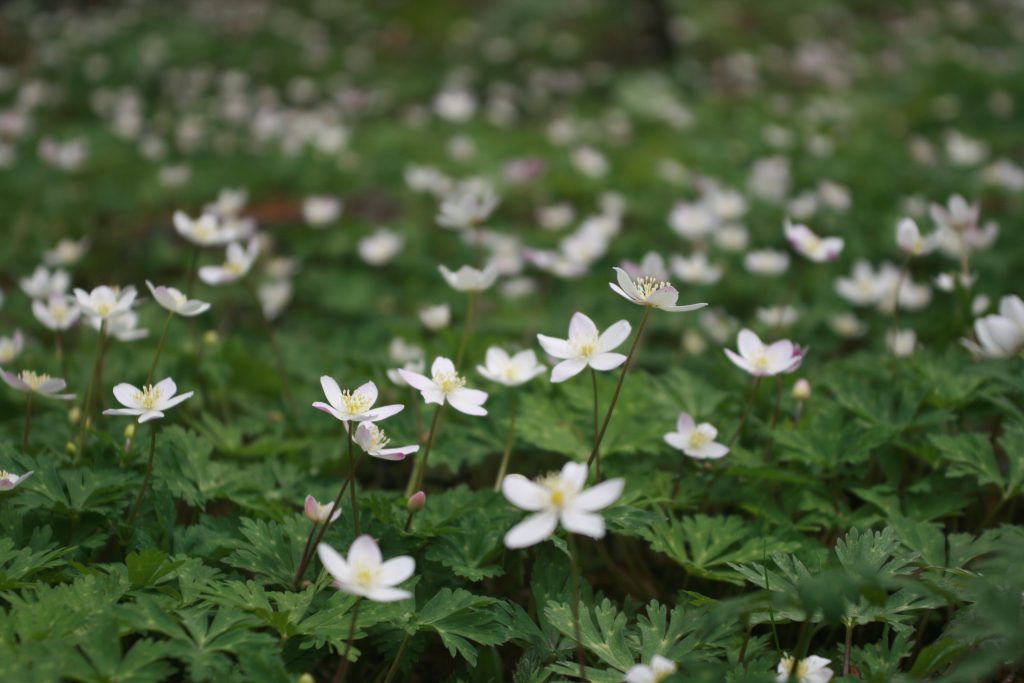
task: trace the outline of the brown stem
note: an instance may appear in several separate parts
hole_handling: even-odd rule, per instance
[[[143,498],[150,484],[154,459],[157,428],[154,424],[151,430],[151,442],[145,477],[141,487],[127,519],[129,525],[134,521],[141,507]]]
[[[576,643],[576,651],[580,680],[587,682],[585,667],[585,654],[583,649],[579,615],[579,581],[578,554],[574,537],[570,532],[567,536],[570,553],[571,567],[572,605],[573,624]]]
[[[739,436],[751,410],[755,398],[762,378],[759,376],[755,376],[751,393],[746,403],[740,420],[736,428],[727,445],[731,447]]]
[[[342,683],[346,677],[349,664],[349,655],[355,635],[359,611],[361,603],[358,599],[353,608],[349,632],[346,646],[333,679],[333,683]]]
[[[404,638],[388,671],[383,683],[391,683],[398,668],[400,662],[404,654],[411,639],[411,635],[407,633]]]
[[[436,433],[438,422],[446,404],[445,402],[438,406],[432,419],[431,424],[426,443],[425,443],[422,456],[416,459],[411,475],[406,488],[405,495],[407,499],[420,488],[425,471],[427,462]]]
[[[315,540],[311,543],[307,541],[307,549],[304,553],[294,579],[294,584],[298,586],[304,575],[313,556],[313,551],[322,539],[330,523],[330,517],[338,508],[350,481],[350,477],[342,484],[330,509],[331,513],[320,528]],[[313,530],[310,531],[312,536]]]
[[[494,491],[498,493],[501,489],[501,484],[507,472],[514,440],[516,419],[517,415],[517,394],[513,393],[511,397],[510,417],[505,447],[503,453],[502,459],[494,486]]]
[[[457,370],[461,369],[462,362],[475,321],[476,304],[479,293],[475,290],[469,292],[467,311],[467,315],[463,332],[457,352],[454,365]]]

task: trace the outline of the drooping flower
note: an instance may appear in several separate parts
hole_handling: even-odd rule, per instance
[[[205,283],[211,285],[219,285],[233,282],[245,276],[250,270],[259,254],[260,247],[258,239],[253,238],[244,249],[240,243],[234,242],[228,245],[226,252],[226,261],[220,266],[211,265],[203,266],[198,271],[199,278]]]
[[[835,260],[839,255],[844,246],[844,240],[839,237],[820,237],[804,224],[794,224],[787,219],[784,228],[786,238],[793,249],[813,262],[823,262]]]
[[[371,234],[363,238],[358,242],[357,251],[360,257],[369,265],[377,267],[383,266],[391,262],[403,248],[405,239],[399,234],[384,227],[376,230]]]
[[[166,416],[164,412],[191,397],[195,393],[191,391],[178,395],[175,382],[170,378],[166,378],[154,385],[146,385],[141,389],[126,383],[120,383],[114,387],[113,393],[118,402],[125,407],[104,410],[103,415],[115,415],[138,416],[138,422],[143,423]]]
[[[387,448],[391,440],[374,422],[364,421],[359,423],[354,435],[354,441],[365,453],[373,457],[385,460],[396,461],[403,461],[405,457],[418,451],[420,447],[416,445],[411,445]]]
[[[919,256],[931,253],[937,245],[935,234],[923,236],[916,222],[911,217],[905,217],[897,224],[896,239],[898,248],[905,254],[909,256]]]
[[[44,266],[40,265],[33,272],[31,276],[19,280],[20,287],[26,295],[33,299],[45,299],[54,294],[65,294],[70,286],[70,275],[64,270],[56,269],[51,272]]]
[[[676,305],[679,293],[672,285],[665,281],[660,281],[648,276],[638,278],[634,281],[622,268],[614,267],[617,274],[617,283],[610,283],[611,289],[633,303],[672,312],[683,312],[695,310],[705,307],[707,303],[700,303],[685,305]]]
[[[801,660],[797,660],[792,656],[787,655],[778,663],[776,681],[778,683],[787,683],[794,674],[799,683],[828,683],[835,674],[828,666],[831,660],[813,655]]]
[[[988,358],[1000,359],[1013,357],[1024,350],[1024,302],[1018,295],[1008,295],[1000,300],[999,313],[980,317],[974,323],[974,329],[977,342],[963,338],[962,343],[975,354]]]
[[[440,206],[436,221],[440,226],[452,229],[461,230],[481,225],[492,213],[499,203],[500,199],[494,191],[492,186],[485,182],[463,182],[456,189],[445,196]]]
[[[328,196],[310,196],[303,201],[302,212],[305,222],[311,227],[320,228],[334,222],[340,217],[342,210],[342,204],[336,197]]]
[[[76,323],[81,315],[81,311],[71,296],[64,294],[52,294],[44,300],[39,299],[32,301],[32,311],[37,320],[47,328],[53,331],[63,331],[68,329]]]
[[[717,459],[725,456],[730,451],[729,447],[715,441],[718,433],[717,429],[709,423],[705,422],[697,424],[687,412],[681,412],[677,420],[676,431],[665,434],[664,439],[666,443],[674,448],[681,450],[688,456],[697,459]]]
[[[451,319],[451,312],[448,304],[437,304],[439,305],[429,306],[424,308],[419,311],[419,317],[422,324],[430,331],[437,331],[448,326]]]
[[[654,655],[649,665],[643,664],[637,664],[632,667],[625,673],[624,683],[659,683],[673,674],[677,671],[677,665],[670,660],[660,655]]]
[[[626,320],[619,320],[601,334],[592,319],[580,312],[575,312],[571,318],[568,331],[568,339],[559,339],[540,334],[536,335],[539,342],[549,356],[562,360],[552,370],[550,379],[554,383],[560,383],[574,376],[589,366],[598,371],[607,371],[619,367],[627,359],[626,355],[611,352],[623,343],[631,332],[631,326]]]
[[[68,266],[74,265],[80,261],[88,250],[90,243],[87,237],[77,240],[62,238],[58,242],[55,247],[43,253],[43,260],[45,264],[51,267]]]
[[[513,505],[532,514],[511,529],[504,537],[504,544],[510,548],[524,548],[543,541],[553,533],[559,524],[568,531],[599,539],[605,535],[604,519],[596,512],[611,505],[620,497],[624,487],[624,480],[620,478],[610,479],[584,491],[588,469],[585,464],[570,462],[565,464],[560,472],[553,472],[535,481],[518,474],[507,475],[502,482],[502,492]]]
[[[491,265],[486,266],[482,271],[469,265],[465,265],[453,272],[441,264],[438,269],[448,284],[457,291],[470,292],[479,292],[488,289],[495,281],[498,275],[498,269]]]
[[[201,314],[211,308],[209,303],[194,299],[188,299],[186,295],[176,288],[164,286],[155,286],[147,279],[146,284],[158,304],[168,311],[184,317],[193,317]]]
[[[0,364],[8,364],[17,358],[21,353],[24,347],[24,336],[20,330],[15,330],[11,336],[7,337],[0,337]]]
[[[35,473],[31,470],[22,475],[18,475],[5,470],[0,470],[0,491],[8,491],[15,488]]]
[[[99,286],[89,292],[76,288],[74,292],[78,305],[86,315],[100,321],[105,321],[129,311],[138,293],[133,285],[122,289],[106,286]]]
[[[485,365],[478,365],[477,370],[481,375],[490,380],[508,386],[518,386],[545,372],[546,367],[538,362],[535,352],[531,349],[521,351],[512,356],[498,346],[492,346],[487,350],[485,358]]]
[[[724,349],[725,354],[737,366],[756,377],[772,376],[793,371],[799,366],[803,358],[803,351],[789,340],[781,340],[766,346],[755,333],[747,328],[739,332],[737,340],[738,354],[730,349]]]
[[[394,587],[410,578],[415,570],[415,560],[410,556],[400,556],[384,562],[376,541],[369,535],[365,534],[356,538],[350,547],[347,558],[343,558],[330,546],[324,543],[317,544],[317,553],[324,567],[333,578],[335,586],[341,591],[366,598],[376,602],[391,602],[411,598],[413,593]]]
[[[305,500],[304,505],[304,512],[307,518],[314,523],[332,523],[338,519],[342,513],[341,509],[334,509],[333,502],[325,505],[318,502],[313,495],[308,495]]]
[[[75,394],[71,393],[58,393],[65,389],[67,385],[65,380],[51,377],[47,374],[26,370],[16,374],[0,369],[0,376],[6,384],[18,391],[60,400],[74,400]]]
[[[480,416],[486,415],[487,411],[483,406],[488,397],[487,393],[480,390],[467,388],[465,379],[458,375],[453,363],[449,358],[437,357],[431,367],[431,377],[429,378],[421,374],[403,369],[397,370],[407,384],[420,391],[425,402],[441,405],[447,403],[460,412],[471,415]]]
[[[311,406],[331,415],[342,422],[380,421],[394,415],[403,410],[404,405],[398,404],[387,405],[374,408],[378,395],[377,386],[372,382],[367,382],[353,391],[342,391],[336,381],[332,377],[325,375],[320,378],[321,386],[329,403],[315,402]]]
[[[232,230],[225,227],[214,213],[204,213],[194,220],[182,211],[176,211],[173,216],[174,226],[179,235],[195,245],[204,247],[223,246],[238,238],[237,234]]]

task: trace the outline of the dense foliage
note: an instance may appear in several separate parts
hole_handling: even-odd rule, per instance
[[[579,679],[578,643],[588,681],[622,681],[633,667],[663,656],[679,669],[666,681],[773,682],[784,656],[829,658],[835,681],[1024,681],[1024,364],[1024,317],[1013,318],[1022,247],[1024,10],[1014,2],[636,2],[207,2],[3,3],[0,19],[0,368],[64,377],[71,400],[48,397],[24,374],[0,389],[0,657],[2,681],[291,681],[312,679],[535,682]],[[608,535],[565,532],[520,550],[503,539],[525,516],[495,485],[505,454],[509,471],[533,478],[590,460],[589,481],[624,479],[624,492],[600,513]],[[356,481],[322,540],[344,554],[361,531],[375,538],[385,558],[414,557],[409,599],[384,602],[337,589],[312,545],[306,495],[328,505],[354,470]],[[361,456],[339,421],[310,405],[325,399],[322,374],[350,390],[373,380],[384,404],[406,405],[380,425],[396,443],[421,445],[401,462]],[[563,339],[573,313],[585,312],[601,331],[625,318],[632,336],[616,350],[632,360],[555,382],[537,334]],[[85,308],[77,325],[56,333],[32,307],[70,284],[47,281],[54,267],[69,272],[71,289],[134,285],[141,295],[118,325]],[[467,387],[488,392],[484,417],[428,403],[394,371],[403,366],[428,375],[434,357],[454,358]],[[258,234],[259,260],[218,269],[224,245],[199,249],[179,233],[204,211]],[[657,253],[629,272],[674,281],[681,304],[710,303],[691,313],[635,305],[609,289],[616,266]],[[745,327],[766,341],[793,340],[796,368],[756,379],[725,355]],[[115,384],[143,385],[168,376],[191,397],[146,423],[101,411],[122,408]],[[548,370],[518,387],[478,373],[491,347],[535,350]],[[690,457],[666,441],[682,412],[714,426],[727,455]],[[458,290],[437,269],[489,265],[498,282],[477,293]],[[170,316],[146,280],[212,304],[195,317]],[[783,231],[787,219],[843,241],[840,252],[817,259],[821,241]],[[896,234],[901,218],[914,218],[928,245],[918,253]],[[459,223],[460,200],[488,198],[501,202]],[[828,681],[794,668],[792,680]],[[44,281],[25,282],[45,259]]]

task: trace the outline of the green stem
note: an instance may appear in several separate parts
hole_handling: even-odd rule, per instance
[[[394,659],[388,670],[383,683],[391,683],[397,671],[400,662],[404,654],[411,639],[411,635],[407,633],[402,641]]]
[[[271,324],[264,314],[262,305],[256,292],[251,283],[246,279],[244,285],[257,310],[258,316],[263,327],[274,357],[284,394],[286,409],[294,425],[296,421],[291,386],[286,374],[284,361]]]
[[[637,331],[632,345],[619,377],[600,430],[597,435],[593,449],[587,461],[588,468],[596,458],[618,399],[625,377],[633,361],[643,332],[652,308],[648,306],[645,310]]]
[[[87,387],[81,417],[81,424],[75,456],[76,464],[81,456],[81,452],[84,445],[85,433],[91,424],[91,410],[96,383],[104,345],[104,340],[106,329],[106,321],[101,321],[98,337],[96,352],[89,383]]]
[[[26,411],[23,434],[22,450],[27,453],[29,446],[29,442],[31,427],[31,421],[33,402],[33,395],[30,391],[26,396]]]
[[[851,667],[851,660],[852,640],[854,625],[852,621],[846,624],[845,644],[843,666],[843,675],[847,677],[850,673]]]
[[[572,609],[574,636],[576,643],[576,651],[580,680],[587,682],[585,667],[585,657],[582,642],[579,613],[579,605],[580,599],[578,557],[574,535],[568,532],[567,536],[570,553],[571,569],[572,603]]]
[[[480,292],[472,291],[469,294],[466,319],[463,332],[457,352],[454,364],[457,370],[461,369],[461,365],[471,334],[475,322],[476,302]]]
[[[353,450],[354,440],[354,432],[356,428],[356,423],[345,423],[348,443],[349,468],[350,494],[355,535],[359,536],[361,532],[357,499],[356,461]]]
[[[748,417],[762,379],[760,376],[755,376],[751,393],[746,403],[739,422],[727,445],[731,447],[739,436]]]
[[[169,312],[164,325],[162,331],[148,375],[147,384],[152,384],[159,357],[163,348],[170,324],[174,314],[173,312]]]
[[[306,549],[301,560],[294,579],[294,584],[298,586],[304,575],[313,556],[313,551],[322,539],[330,523],[330,517],[336,509],[338,510],[343,496],[351,480],[351,469],[350,471],[350,477],[345,480],[338,492],[330,509],[331,513],[320,528],[319,532],[316,536],[315,540],[311,541],[307,539]],[[316,524],[310,532],[310,539],[312,539],[316,528]]]
[[[593,404],[594,446],[596,454],[595,461],[595,477],[599,482],[601,479],[601,458],[599,448],[599,444],[597,443],[599,428],[599,401],[597,372],[591,367],[591,372],[593,395]]]
[[[407,499],[420,488],[424,474],[427,462],[435,436],[440,417],[446,404],[444,403],[438,406],[432,419],[430,428],[426,442],[424,446],[422,457],[417,458],[406,488],[405,495]]]
[[[193,249],[186,281],[186,297],[191,297],[194,287],[197,271],[198,259],[200,251],[200,247],[196,244]]]
[[[154,425],[151,430],[151,442],[145,477],[126,522],[130,525],[134,521],[141,507],[142,501],[151,481],[152,471],[154,460],[157,427]]]
[[[62,377],[65,381],[69,380],[68,376],[66,359],[64,351],[63,336],[63,331],[57,329],[55,337],[56,352],[59,365],[61,369]]]
[[[333,683],[342,683],[346,677],[349,664],[349,656],[356,631],[357,623],[361,601],[357,600],[353,608],[348,637],[346,646],[333,679]]]
[[[511,404],[510,409],[510,417],[506,442],[500,466],[494,486],[494,491],[498,493],[501,489],[501,484],[507,472],[514,440],[516,420],[517,416],[517,394],[513,393],[510,400]]]

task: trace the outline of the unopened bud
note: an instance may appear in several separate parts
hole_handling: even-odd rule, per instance
[[[809,399],[812,393],[810,384],[806,378],[799,378],[793,386],[792,394],[794,398],[799,401],[805,401]]]
[[[703,337],[697,332],[692,330],[688,330],[683,334],[682,341],[682,345],[684,350],[691,355],[699,355],[704,353],[707,347],[707,344]]]
[[[209,345],[213,345],[219,342],[219,333],[215,330],[209,330],[205,332],[202,339],[204,344]]]
[[[124,431],[124,435],[125,439],[130,440],[134,438],[136,431],[136,423],[130,423],[125,427]]]
[[[297,683],[316,683],[314,677],[309,673],[303,673],[298,679]]]
[[[426,504],[426,495],[424,491],[419,491],[410,496],[407,502],[407,508],[412,512],[417,512],[423,509]]]
[[[80,420],[81,416],[81,409],[77,406],[73,406],[69,411],[68,417],[70,423],[75,424]]]
[[[77,451],[77,447],[75,443],[68,441],[65,446],[66,451],[73,456]]]

